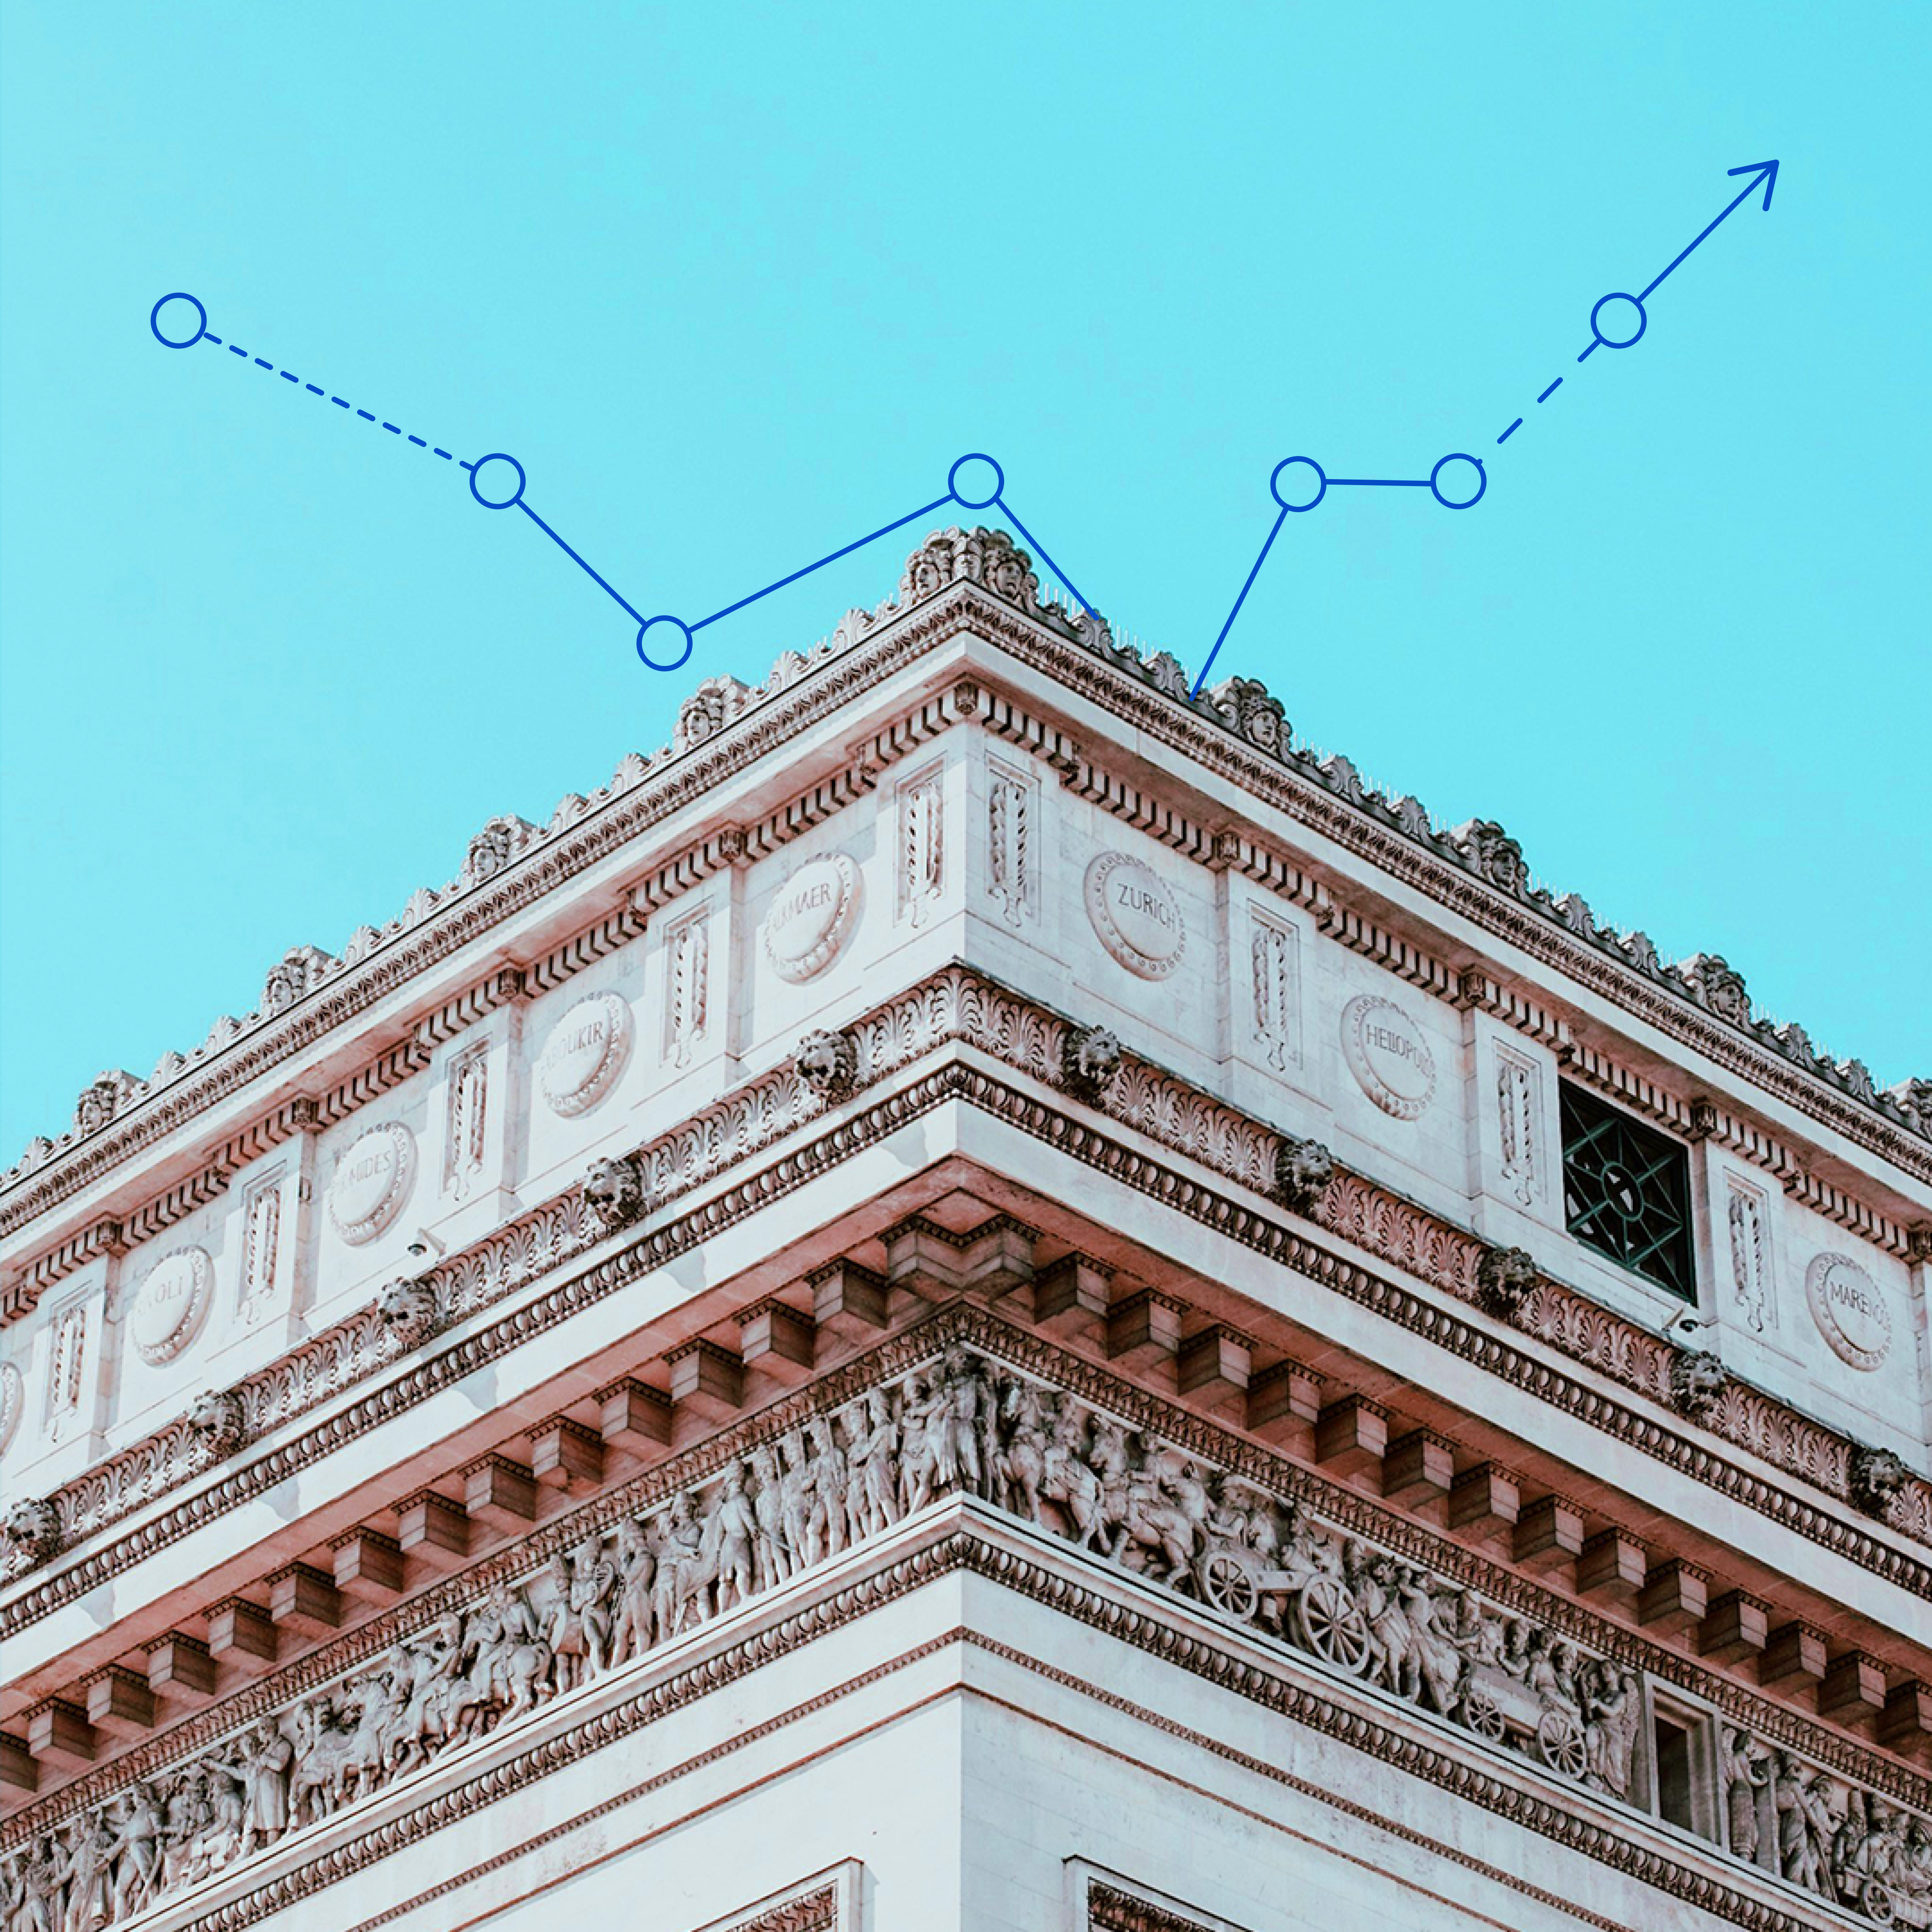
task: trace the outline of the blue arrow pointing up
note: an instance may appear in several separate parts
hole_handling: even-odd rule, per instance
[[[1761,182],[1763,189],[1762,211],[1769,210],[1780,164],[1774,159],[1726,170],[1731,178],[1745,174],[1751,177],[1742,191],[1638,294],[1637,301],[1645,301],[1730,214],[1756,193]]]

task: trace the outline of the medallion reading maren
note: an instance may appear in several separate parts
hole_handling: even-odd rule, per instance
[[[582,1114],[594,1106],[613,1088],[628,1061],[634,1031],[629,1004],[614,992],[598,992],[584,995],[566,1010],[548,1040],[538,1064],[538,1084],[546,1102],[555,1113],[566,1118]]]
[[[856,921],[860,878],[854,862],[843,852],[833,852],[807,860],[781,885],[765,917],[764,928],[765,950],[776,971],[788,982],[800,982],[813,977],[830,964],[846,941]]]
[[[327,1204],[330,1220],[344,1241],[361,1246],[372,1240],[393,1221],[409,1193],[415,1174],[415,1140],[410,1130],[398,1122],[370,1128],[352,1142],[339,1161],[329,1186]]]
[[[1815,1322],[1832,1351],[1856,1370],[1874,1371],[1887,1358],[1892,1343],[1892,1322],[1882,1294],[1867,1271],[1849,1256],[1827,1252],[1817,1255],[1810,1264],[1806,1277],[1807,1297]]]
[[[205,1318],[211,1297],[213,1268],[208,1252],[200,1246],[188,1246],[165,1254],[149,1272],[134,1300],[129,1323],[131,1339],[141,1359],[152,1366],[172,1360],[194,1340]]]
[[[1436,1080],[1432,1058],[1422,1029],[1404,1010],[1380,995],[1362,995],[1349,1001],[1341,1016],[1341,1035],[1346,1061],[1369,1097],[1382,1110],[1398,1119],[1414,1120],[1426,1109],[1433,1096]]]
[[[1085,904],[1095,932],[1109,954],[1131,973],[1148,980],[1164,979],[1174,970],[1186,950],[1186,927],[1178,902],[1165,881],[1146,862],[1124,853],[1112,850],[1095,857],[1086,871],[1084,887]]]

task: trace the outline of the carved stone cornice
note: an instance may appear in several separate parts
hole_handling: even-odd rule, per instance
[[[380,1801],[388,1787],[422,1785],[446,1750],[464,1750],[470,1738],[448,1739],[412,1764],[384,1738],[352,1796],[293,1819],[312,1854],[294,1869],[280,1852],[266,1883],[238,1892],[225,1883],[218,1904],[194,1924],[238,1929],[482,1808],[961,1566],[1266,1708],[1740,1924],[1774,1929],[1810,1923],[1713,1873],[1722,1856],[1710,1848],[1690,1858],[1631,1810],[1629,1754],[1619,1780],[1587,1784],[1581,1745],[1571,1763],[1481,1726],[1458,1689],[1460,1720],[1428,1713],[1420,1688],[1387,1688],[1316,1640],[1303,1611],[1276,1630],[1198,1580],[1185,1593],[1088,1549],[1076,1512],[1058,1526],[1012,1515],[982,1496],[942,1496],[932,1515],[884,1518],[842,1550],[804,1553],[804,1568],[731,1603],[700,1604],[698,1630],[772,1593],[724,1646],[699,1646],[653,1671],[653,1647],[676,1644],[688,1628],[680,1609],[626,1665],[562,1684],[556,1706],[512,1702],[482,1732],[503,1744],[470,1757],[473,1770],[400,1812]],[[921,1400],[932,1375],[962,1378],[956,1385],[1034,1390],[1054,1410],[1000,1401],[1009,1460],[1028,1429],[1084,1418],[1074,1438],[1091,1468],[1106,1468],[1108,1427],[1139,1432],[1146,1463],[1183,1453],[1208,1466],[1225,1505],[1252,1509],[1242,1497],[1275,1495],[1300,1558],[1358,1551],[1369,1564],[1412,1556],[1414,1586],[1481,1616],[1532,1618],[1544,1635],[1526,1655],[1558,1658],[1555,1633],[1696,1690],[1744,1724],[1922,1808],[1932,1786],[1347,1490],[978,1309],[952,1304],[770,1410],[556,1519],[466,1570],[24,1811],[0,1832],[0,1852],[92,1816],[115,1794],[171,1767],[234,1760],[255,1725],[320,1688],[352,1688],[400,1670],[412,1646],[466,1655],[487,1636],[452,1636],[446,1626],[494,1605],[521,1600],[524,1587],[551,1573],[550,1604],[580,1569],[556,1570],[566,1552],[585,1564],[614,1532],[622,1552],[627,1525],[654,1512],[659,1528],[707,1482],[793,1438],[802,1420],[841,1411],[868,1390],[893,1386],[902,1408]],[[1172,1720],[970,1630],[952,1630],[857,1682],[964,1640],[1330,1802],[1343,1802],[1320,1786],[1237,1752]],[[1291,1560],[1288,1542],[1246,1543],[1247,1530],[1212,1529],[1207,1549],[1261,1551],[1263,1565]],[[1520,1723],[1540,1738],[1575,1688],[1544,1690],[1541,1728],[1533,1701]],[[216,1869],[246,1879],[248,1844],[230,1850]],[[818,1564],[843,1561],[842,1579],[812,1585]],[[1359,1588],[1356,1556],[1327,1571]],[[634,1799],[644,1786],[593,1806],[593,1816]],[[854,1682],[822,1694],[818,1707],[856,1688]],[[735,1732],[711,1755],[746,1744]],[[1624,1682],[1624,1702],[1637,1695],[1636,1678]]]
[[[315,956],[247,1022],[224,1022],[191,1060],[177,1055],[57,1144],[40,1141],[0,1187],[0,1232],[10,1232],[569,879],[929,650],[968,630],[992,640],[1018,658],[1443,904],[1922,1179],[1932,1179],[1932,1118],[1891,1094],[1878,1094],[1858,1062],[1836,1065],[1812,1052],[1800,1031],[1752,1019],[1740,980],[1718,960],[1664,968],[1647,940],[1600,932],[1586,906],[1528,886],[1506,836],[1486,825],[1438,832],[1413,800],[1393,802],[1366,788],[1346,758],[1318,761],[1288,743],[1279,705],[1240,679],[1196,699],[1178,663],[1116,646],[1104,623],[962,576],[928,590],[910,570],[898,600],[850,618],[811,660],[789,653],[760,691],[736,690],[698,733],[680,729],[676,750],[629,760],[594,800],[566,799],[552,820],[485,868],[468,863],[442,892],[422,890],[382,933],[366,928],[338,961]],[[907,747],[890,730],[878,735],[881,763]],[[974,536],[990,551],[1006,539]],[[1907,1101],[1925,1084],[1906,1083]]]
[[[89,1552],[0,1607],[2,1638],[629,1282],[640,1278],[909,1121],[956,1098],[986,1111],[1433,1342],[1901,1586],[1932,1596],[1932,1567],[1844,1516],[1766,1481],[1711,1448],[1710,1437],[1726,1438],[1824,1491],[1849,1499],[1852,1444],[1775,1400],[1735,1379],[1694,1436],[1671,1409],[1670,1346],[1576,1291],[1544,1277],[1519,1317],[1527,1333],[1644,1399],[1643,1408],[1616,1400],[1511,1341],[1490,1318],[1462,1318],[1298,1231],[1271,1201],[1283,1136],[1130,1054],[1101,1102],[1108,1116],[1270,1202],[1264,1210],[1226,1196],[1095,1129],[1090,1107],[1080,1119],[974,1068],[948,1064],[870,1106],[846,1102],[836,1130],[798,1144],[688,1216],[665,1213],[682,1196],[754,1160],[823,1115],[824,1103],[788,1063],[720,1100],[638,1152],[652,1211],[640,1232],[607,1234],[578,1191],[554,1198],[427,1274],[448,1321],[464,1322],[600,1248],[604,1256],[501,1318],[414,1360],[409,1370],[147,1522],[122,1542]],[[1050,1088],[1061,1084],[1065,1020],[982,975],[954,967],[852,1024],[858,1092],[962,1042]],[[1361,1177],[1342,1172],[1326,1188],[1316,1211],[1322,1228],[1467,1303],[1478,1300],[1483,1243]],[[251,1440],[281,1428],[392,1364],[394,1346],[374,1304],[236,1386]],[[70,1547],[206,1472],[205,1454],[184,1418],[75,1479],[53,1498]],[[1886,1522],[1904,1536],[1932,1544],[1932,1485],[1914,1477],[1888,1502]]]

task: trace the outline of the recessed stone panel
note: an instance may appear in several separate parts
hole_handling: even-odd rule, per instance
[[[584,995],[567,1009],[550,1035],[537,1065],[538,1084],[546,1102],[556,1114],[568,1118],[581,1114],[598,1104],[614,1088],[628,1060],[634,1031],[629,1003],[614,992],[598,992]]]
[[[1816,1256],[1807,1271],[1806,1296],[1818,1328],[1833,1352],[1856,1370],[1876,1370],[1886,1360],[1892,1346],[1892,1322],[1882,1292],[1868,1272],[1848,1255],[1828,1252]]]
[[[1381,995],[1369,994],[1349,1000],[1340,1019],[1342,1040],[1347,1064],[1364,1090],[1378,1108],[1398,1119],[1414,1120],[1430,1106],[1436,1090],[1437,1073],[1424,1030],[1403,1008]]]
[[[1104,948],[1125,969],[1144,980],[1164,980],[1176,969],[1185,952],[1187,931],[1178,901],[1165,880],[1147,863],[1125,853],[1108,850],[1094,859],[1085,874],[1084,896],[1090,920]]]
[[[858,868],[846,854],[835,851],[807,860],[778,888],[764,922],[764,943],[767,957],[780,977],[791,982],[804,982],[825,970],[838,954],[856,922],[860,888]]]

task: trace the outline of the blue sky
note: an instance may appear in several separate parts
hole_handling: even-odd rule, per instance
[[[455,870],[472,830],[500,811],[535,819],[666,737],[677,700],[704,674],[746,678],[893,588],[910,531],[705,630],[684,672],[644,670],[623,614],[521,517],[478,508],[452,466],[254,365],[256,354],[462,455],[514,452],[533,504],[639,608],[700,615],[938,495],[962,451],[998,454],[1012,506],[1115,624],[1199,666],[1268,529],[1274,464],[1305,452],[1336,476],[1418,476],[1450,450],[1485,456],[1488,493],[1460,514],[1410,490],[1341,491],[1286,525],[1215,669],[1263,678],[1303,735],[1449,820],[1500,819],[1544,878],[1676,954],[1722,951],[1766,1010],[1892,1080],[1932,1070],[1932,860],[1928,860],[1928,278],[1922,143],[1932,13],[1917,6],[1053,8],[144,7],[14,1],[1,13],[0,506],[0,1160],[66,1121],[83,1083],[200,1042],[217,1013],[253,1010],[268,965],[296,943],[330,948]],[[1642,343],[1575,364],[1597,297],[1642,286],[1736,192],[1726,169],[1776,156],[1773,210],[1740,209],[1654,296]],[[251,359],[157,346],[149,307],[184,288]]]

